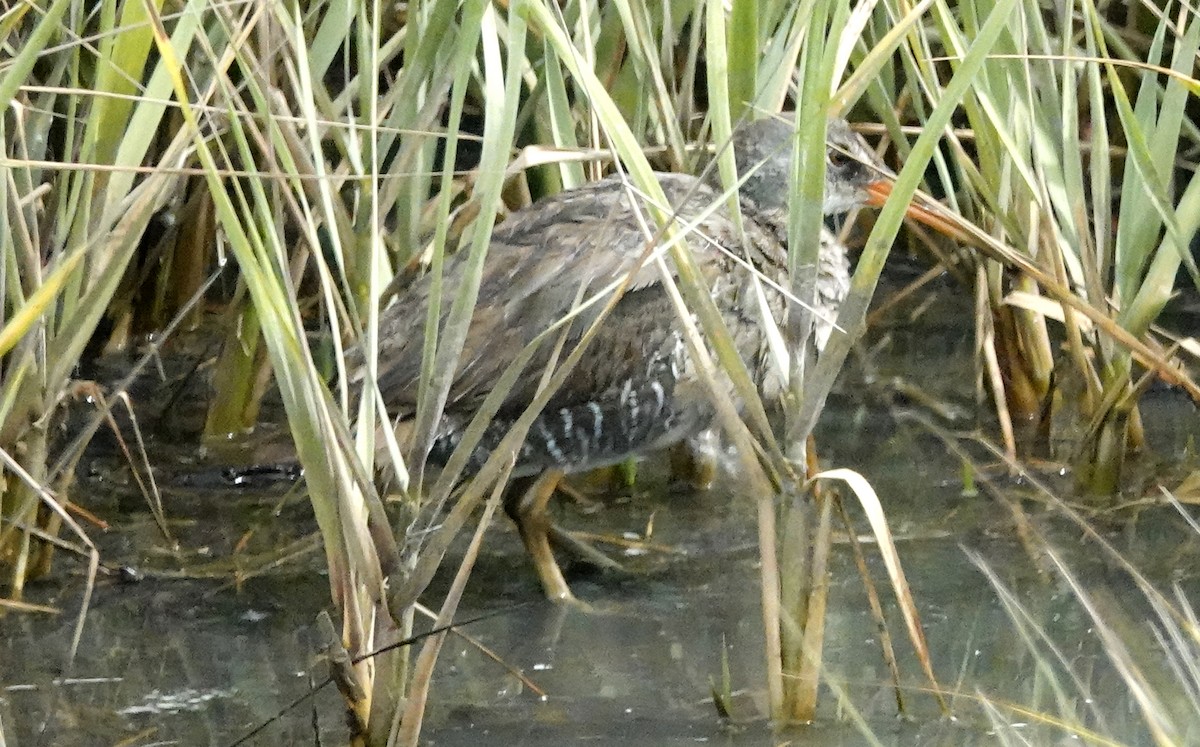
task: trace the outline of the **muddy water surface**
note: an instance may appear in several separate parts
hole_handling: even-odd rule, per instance
[[[908,645],[878,555],[867,549],[897,645],[907,715],[901,719],[860,580],[844,542],[835,548],[826,653],[828,679],[819,724],[776,734],[763,723],[763,661],[753,504],[727,472],[713,491],[696,494],[667,489],[661,467],[647,465],[631,495],[584,505],[562,502],[558,515],[565,526],[607,536],[642,535],[652,524],[651,549],[624,556],[630,576],[574,575],[573,587],[595,609],[588,613],[543,603],[516,534],[506,522],[496,522],[460,610],[461,617],[500,612],[465,631],[528,679],[526,683],[463,639],[449,638],[441,656],[423,739],[429,745],[866,745],[856,720],[887,745],[1031,744],[1067,744],[1065,733],[1026,714],[1005,710],[1001,735],[978,706],[981,695],[1075,718],[1126,744],[1150,743],[1148,733],[1075,595],[1061,580],[1040,571],[1015,537],[1008,509],[986,494],[964,495],[962,461],[904,412],[929,412],[900,397],[885,401],[865,391],[861,366],[831,402],[820,431],[825,463],[857,469],[869,478],[884,500],[935,658],[934,668],[958,718],[941,718]],[[83,566],[62,555],[54,578],[29,590],[31,601],[61,607],[63,615],[8,614],[0,627],[0,717],[5,745],[227,745],[263,722],[272,722],[251,745],[343,744],[339,697],[331,687],[285,710],[326,674],[317,659],[316,613],[328,606],[328,588],[306,503],[284,497],[286,483],[243,486],[173,479],[191,469],[189,447],[158,448],[165,499],[176,550],[164,540],[112,455],[98,454],[79,487],[90,508],[111,523],[110,531],[93,533],[108,566],[136,568],[140,581],[115,573],[101,576],[74,666],[63,669],[83,586]],[[934,420],[950,430],[973,428],[969,339],[952,328],[934,336],[896,329],[887,356],[872,360],[874,381],[904,375],[932,397],[963,409],[969,420]],[[1176,580],[1184,592],[1196,591],[1196,538],[1171,509],[1157,509],[1098,528],[1161,586]],[[1048,524],[1053,544],[1136,640],[1152,638],[1147,610],[1129,579],[1066,523]],[[1058,700],[1029,647],[969,553],[977,553],[1058,648],[1080,679]],[[1180,467],[1198,430],[1196,410],[1175,393],[1163,390],[1147,401],[1163,476]],[[988,473],[1035,517],[1046,515],[1027,484],[997,469]],[[719,718],[709,693],[721,680],[727,664],[734,723]],[[269,548],[289,547],[265,572]],[[239,580],[238,570],[257,569],[253,578]]]

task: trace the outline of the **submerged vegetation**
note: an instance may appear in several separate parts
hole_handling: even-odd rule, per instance
[[[909,200],[921,188],[940,196],[945,212],[963,217],[969,245],[951,246],[942,238],[922,242],[975,294],[980,392],[987,390],[993,415],[981,416],[1015,472],[1034,457],[1066,461],[1090,509],[1109,510],[1117,504],[1144,443],[1139,398],[1155,379],[1200,398],[1188,366],[1200,356],[1196,339],[1174,336],[1155,326],[1171,295],[1200,288],[1192,246],[1200,228],[1199,25],[1194,8],[1064,2],[1050,9],[1026,0],[849,4],[837,2],[553,3],[432,0],[404,5],[65,1],[5,5],[0,17],[0,564],[5,608],[21,609],[28,582],[49,574],[56,549],[86,556],[93,572],[100,560],[80,520],[88,506],[71,493],[74,468],[89,439],[126,397],[74,379],[79,364],[102,351],[138,351],[141,368],[156,355],[165,335],[196,324],[205,303],[219,305],[224,339],[213,368],[214,396],[203,434],[211,444],[253,427],[264,398],[279,398],[303,469],[304,483],[324,542],[339,644],[354,661],[343,690],[355,732],[366,744],[416,744],[443,635],[365,658],[413,635],[414,606],[442,564],[452,540],[467,530],[475,532],[465,559],[436,610],[436,627],[452,621],[491,516],[498,507],[514,449],[575,358],[566,349],[546,388],[481,470],[465,475],[466,458],[488,424],[482,416],[444,470],[428,472],[396,435],[376,385],[380,313],[420,271],[439,278],[447,253],[465,252],[470,268],[484,263],[493,226],[511,210],[618,169],[645,195],[661,195],[654,169],[696,173],[711,158],[701,145],[726,143],[737,122],[798,109],[788,246],[794,292],[811,298],[824,168],[825,113],[878,124],[882,151],[898,173],[892,200],[874,219],[838,321],[839,328],[813,368],[790,362],[789,394],[777,429],[745,375],[737,380],[746,424],[726,407],[720,424],[739,454],[745,493],[758,506],[768,715],[779,723],[816,717],[832,525],[852,520],[834,492],[808,490],[805,443],[856,340]],[[443,296],[435,279],[416,415],[414,443],[430,442],[443,408],[478,287]],[[1187,682],[1194,716],[1196,620],[1182,593],[1164,597],[1140,577],[1137,586],[1159,614],[1161,669]],[[843,469],[822,476],[850,483],[872,522],[931,689],[940,694],[879,502],[857,476]],[[1186,708],[1143,687],[1146,730],[1159,745],[1187,742]],[[682,270],[679,290],[698,320],[697,340],[722,340],[702,279]],[[71,397],[87,398],[98,410],[87,426],[63,433],[63,404]],[[711,376],[741,367],[731,347],[714,344]],[[731,154],[716,147],[715,166],[731,191],[738,181]],[[1121,635],[1103,622],[1085,588],[1075,587],[1115,652]],[[519,376],[543,376],[515,367],[494,385],[496,406]],[[359,381],[346,370],[347,350],[358,345],[368,373]],[[1029,634],[1040,672],[1052,672],[1054,655]],[[136,443],[128,448],[135,473],[148,473]],[[675,243],[669,260],[687,269],[688,251]],[[1019,625],[1022,611],[990,576]],[[1043,546],[1062,578],[1074,583],[1070,570]],[[1121,654],[1130,681],[1139,683],[1138,665]],[[169,510],[145,484],[157,517]]]

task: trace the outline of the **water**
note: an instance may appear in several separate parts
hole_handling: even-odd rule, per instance
[[[964,497],[961,462],[936,438],[865,394],[852,373],[822,419],[822,455],[830,466],[851,466],[866,475],[883,499],[934,655],[934,668],[959,719],[944,719],[928,695],[876,552],[868,546],[869,563],[887,611],[900,662],[908,717],[897,720],[895,699],[860,579],[844,542],[834,548],[826,648],[827,679],[847,695],[852,710],[826,689],[817,725],[775,734],[764,725],[763,664],[754,507],[727,473],[708,494],[666,491],[661,467],[647,466],[635,495],[587,509],[562,500],[557,513],[563,526],[618,536],[654,526],[653,543],[673,550],[622,558],[635,572],[629,576],[576,575],[572,588],[595,608],[591,614],[544,603],[515,532],[505,520],[495,522],[458,616],[499,613],[465,630],[544,692],[544,697],[466,641],[451,636],[441,654],[422,742],[431,745],[857,745],[865,742],[853,722],[859,716],[886,745],[1043,744],[1075,744],[1065,733],[1024,714],[1005,712],[1008,733],[996,734],[978,706],[981,694],[1053,713],[1075,714],[1127,744],[1151,743],[1124,681],[1115,673],[1090,620],[1062,580],[1039,570],[1016,539],[1008,508],[985,495]],[[269,720],[256,745],[341,744],[345,738],[339,695],[330,687],[274,718],[327,674],[317,658],[316,614],[328,606],[328,586],[306,503],[285,497],[286,484],[231,489],[199,480],[188,486],[170,478],[191,470],[187,447],[160,445],[167,513],[178,548],[163,538],[113,458],[100,453],[78,488],[112,529],[93,533],[107,566],[138,568],[143,580],[130,582],[117,572],[100,576],[75,666],[63,670],[83,587],[84,564],[60,554],[54,578],[29,589],[29,601],[61,607],[62,615],[7,614],[0,635],[0,717],[5,745],[226,745]],[[1195,598],[1199,538],[1168,508],[1097,525],[1101,533],[1163,587],[1172,580]],[[904,376],[970,411],[969,340],[951,327],[936,336],[893,328],[894,353],[873,371],[877,378]],[[1153,656],[1149,611],[1127,576],[1068,523],[1038,523],[1144,656]],[[979,554],[1056,644],[1081,680],[1066,702],[1059,699],[985,576],[968,559],[966,550]],[[1164,481],[1180,470],[1183,445],[1197,430],[1195,410],[1173,392],[1159,392],[1148,403]],[[995,468],[987,474],[1039,522],[1050,514],[1029,487]],[[727,660],[735,725],[720,720],[709,694],[720,677]],[[261,571],[273,549],[287,546],[287,557]],[[432,598],[449,582],[439,577]]]

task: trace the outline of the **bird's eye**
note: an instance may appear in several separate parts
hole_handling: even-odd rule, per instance
[[[849,165],[854,159],[846,153],[840,150],[832,148],[828,150],[827,160],[829,165],[838,168],[843,168]]]

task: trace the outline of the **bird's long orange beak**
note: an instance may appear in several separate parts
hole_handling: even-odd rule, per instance
[[[965,243],[969,242],[969,236],[960,225],[949,219],[934,213],[915,203],[910,203],[906,209],[906,216],[943,234],[957,241]],[[879,179],[866,185],[866,190],[868,197],[866,204],[873,207],[882,207],[892,192],[893,182],[889,179]]]

